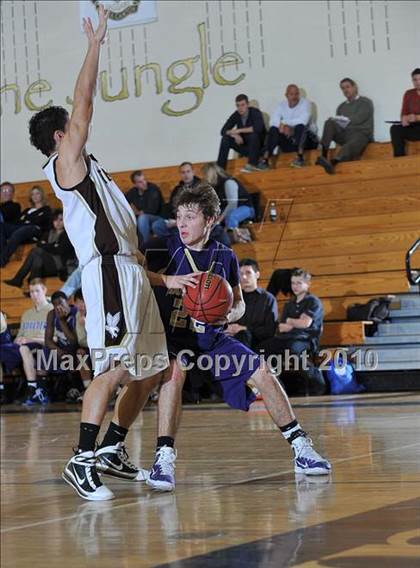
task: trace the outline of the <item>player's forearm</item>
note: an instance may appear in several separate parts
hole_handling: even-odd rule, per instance
[[[244,300],[239,300],[234,302],[234,304],[231,310],[227,316],[228,323],[232,323],[239,320],[244,314],[246,309],[246,306]]]
[[[95,93],[98,72],[100,49],[100,43],[93,41],[89,43],[88,50],[77,80],[74,92],[74,108],[85,112],[90,115],[92,111],[93,100]],[[86,119],[91,118],[88,115]]]
[[[165,287],[166,285],[165,280],[165,276],[166,275],[153,272],[146,270],[146,273],[150,283],[152,287],[159,286]]]
[[[287,321],[287,323],[295,328],[300,329],[305,329],[309,327],[310,325],[310,321],[309,323],[307,322],[309,321],[300,319],[288,318]]]

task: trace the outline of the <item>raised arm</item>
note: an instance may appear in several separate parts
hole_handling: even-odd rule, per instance
[[[93,112],[93,100],[95,93],[98,71],[100,48],[106,34],[108,14],[102,5],[99,5],[99,22],[96,32],[93,28],[90,18],[83,20],[83,28],[88,40],[88,49],[75,86],[73,101],[73,110],[65,133],[58,150],[59,157],[57,162],[59,182],[66,187],[72,186],[82,181],[86,173],[86,168],[83,157],[83,152],[88,136],[89,128]]]

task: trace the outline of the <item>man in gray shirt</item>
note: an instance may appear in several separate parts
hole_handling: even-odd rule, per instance
[[[347,100],[339,105],[336,112],[336,116],[328,119],[325,123],[321,140],[322,152],[321,156],[317,159],[316,164],[322,166],[328,174],[333,174],[336,164],[343,161],[348,161],[356,159],[360,157],[368,143],[373,140],[373,132],[374,128],[373,119],[374,110],[372,101],[366,97],[359,96],[357,84],[351,78],[344,78],[340,83],[340,87]],[[332,140],[341,146],[340,150],[332,160],[328,160],[328,151]]]

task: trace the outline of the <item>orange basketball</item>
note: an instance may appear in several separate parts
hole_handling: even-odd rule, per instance
[[[222,277],[216,274],[206,272],[201,274],[198,278],[198,282],[196,288],[186,287],[186,292],[183,297],[183,305],[186,312],[193,318],[201,322],[208,323],[214,323],[225,317],[232,307],[233,303],[233,292],[229,283]]]

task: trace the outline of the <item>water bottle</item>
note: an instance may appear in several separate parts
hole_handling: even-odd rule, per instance
[[[269,217],[271,222],[275,222],[277,219],[277,210],[275,202],[274,201],[270,203],[269,212]]]

